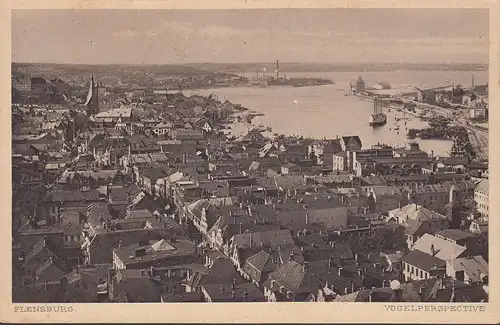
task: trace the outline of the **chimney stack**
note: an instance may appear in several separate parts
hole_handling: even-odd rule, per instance
[[[294,260],[294,255],[292,252],[289,256],[289,262],[295,261]]]
[[[329,259],[328,266],[330,268],[332,268],[334,264],[334,260],[331,256]]]
[[[338,270],[338,275],[340,278],[341,275],[342,267],[339,267]]]

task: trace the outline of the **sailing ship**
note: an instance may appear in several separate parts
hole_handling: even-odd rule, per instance
[[[375,98],[374,99],[374,111],[371,115],[369,119],[369,125],[374,126],[378,126],[385,125],[387,122],[387,118],[386,114],[383,113],[383,105],[379,98],[377,97]]]

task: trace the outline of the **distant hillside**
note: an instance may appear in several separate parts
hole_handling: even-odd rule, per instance
[[[352,72],[375,71],[394,71],[399,70],[434,71],[473,71],[488,70],[488,64],[472,64],[468,63],[458,64],[427,64],[383,63],[348,63],[344,64],[338,63],[333,64],[315,63],[302,63],[280,62],[279,67],[280,71],[287,72]],[[276,69],[276,62],[269,62],[265,63],[243,63],[239,64],[229,63],[191,63],[186,65],[200,70],[237,73],[246,72],[253,72],[259,69],[265,69],[269,72],[274,72]]]
[[[87,76],[92,71],[97,75],[115,76],[120,77],[138,75],[155,77],[178,75],[189,75],[194,76],[198,75],[219,73],[230,74],[235,74],[265,69],[272,74],[276,69],[276,62],[269,62],[265,63],[199,63],[152,65],[126,65],[122,64],[100,65],[35,63],[12,63],[13,74],[17,73],[32,76],[41,75],[45,76],[50,75],[57,77],[76,76]],[[353,72],[409,70],[418,71],[483,71],[489,69],[487,64],[425,64],[385,63],[347,63],[343,64],[337,63],[332,64],[318,63],[302,63],[280,62],[279,66],[280,72]]]

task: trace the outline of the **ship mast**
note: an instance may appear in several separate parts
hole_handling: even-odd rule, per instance
[[[379,97],[375,97],[374,100],[374,115],[377,115],[382,113],[382,103]]]

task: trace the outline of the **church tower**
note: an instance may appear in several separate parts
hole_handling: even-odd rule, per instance
[[[91,78],[89,84],[89,88],[87,96],[87,99],[84,105],[85,106],[87,107],[87,113],[89,116],[92,115],[99,113],[98,85],[95,82],[94,77],[92,72]]]

